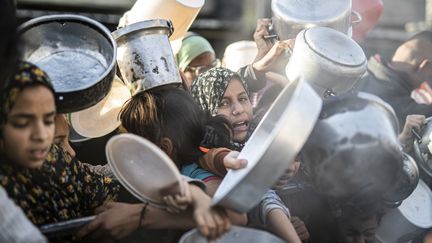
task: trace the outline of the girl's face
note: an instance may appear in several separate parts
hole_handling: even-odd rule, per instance
[[[252,118],[253,113],[252,106],[247,93],[243,85],[239,79],[233,78],[230,82],[220,103],[217,109],[217,115],[223,115],[230,122],[233,129],[233,142],[244,142],[247,138],[250,122]]]
[[[42,165],[50,149],[54,136],[55,104],[54,97],[50,90],[43,86],[25,88],[18,96],[10,112],[6,123],[3,129],[3,135],[4,153],[14,162],[28,168],[37,168]]]

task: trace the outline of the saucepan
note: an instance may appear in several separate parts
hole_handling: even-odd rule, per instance
[[[289,166],[302,148],[313,128],[320,112],[322,104],[322,100],[320,98],[306,81],[300,81],[291,83],[284,88],[262,120],[240,153],[239,158],[248,159],[248,165],[243,169],[229,171],[221,183],[213,198],[213,204],[221,205],[227,208],[240,212],[247,212],[260,202],[261,198],[269,188],[273,185]]]
[[[217,243],[264,243],[262,242],[269,243],[281,243],[286,242],[281,239],[267,232],[255,229],[236,226],[233,226],[230,231],[221,236],[220,238],[212,242]],[[194,229],[182,235],[179,243],[205,243],[209,242],[207,238],[201,235],[198,230]]]
[[[87,108],[95,104],[104,98],[111,88],[112,83],[116,70],[116,44],[107,28],[96,21],[83,16],[73,15],[50,15],[36,18],[24,23],[19,27],[20,59],[36,64],[48,74],[54,87],[56,95],[57,111],[61,113],[73,112]]]
[[[364,199],[380,197],[392,188],[403,168],[403,155],[397,138],[398,122],[393,109],[386,103],[374,95],[363,93],[348,95],[333,97],[325,102],[319,119],[301,154],[303,163],[311,175],[314,186],[322,193],[338,200],[346,200],[354,198],[360,198]]]
[[[138,92],[165,85],[180,85],[182,81],[175,60],[168,38],[173,32],[173,28],[172,24],[169,20],[157,19],[138,22],[119,29],[112,33],[118,44],[117,55],[117,61],[123,81],[131,87],[133,95]]]
[[[272,27],[279,40],[285,40],[295,38],[299,32],[305,29],[318,26],[327,27],[334,29],[350,37],[351,37],[353,24],[359,23],[362,19],[360,14],[356,11],[352,11],[352,4],[351,0],[333,0],[329,1],[325,0],[307,0],[303,1],[295,0],[272,0],[271,6],[272,12]],[[356,18],[353,20],[353,16]]]
[[[314,27],[302,31],[297,35],[292,55],[286,67],[285,71],[287,78],[291,81],[299,79],[307,80],[321,97],[326,98],[329,96],[339,95],[350,92],[355,84],[367,72],[367,59],[361,47],[353,40],[340,32],[330,28],[324,27]]]
[[[425,173],[427,177],[432,178],[432,121],[432,117],[426,118],[426,123],[420,134],[419,133],[414,142],[414,152],[415,158],[421,170]],[[412,132],[416,133],[415,131]]]

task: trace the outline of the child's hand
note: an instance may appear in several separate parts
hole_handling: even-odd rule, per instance
[[[192,196],[194,209],[193,210],[193,216],[195,221],[197,225],[197,229],[205,236],[211,240],[217,239],[219,237],[230,229],[231,225],[226,212],[223,208],[215,207],[211,207],[211,201],[210,197],[197,187],[193,186],[191,188],[191,194]]]
[[[187,182],[183,181],[182,182],[184,185],[185,191],[183,195],[178,195],[180,194],[174,195],[168,195],[163,197],[164,202],[168,205],[167,206],[166,210],[171,213],[175,214],[185,210],[189,207],[188,206],[192,204],[192,199],[191,195],[190,186]]]
[[[239,152],[235,151],[231,151],[224,157],[223,162],[226,169],[233,169],[235,170],[244,168],[247,164],[247,160],[245,159],[238,159]]]

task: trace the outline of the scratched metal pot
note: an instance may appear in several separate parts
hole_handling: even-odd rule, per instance
[[[138,22],[117,30],[112,33],[118,44],[117,53],[117,62],[123,79],[132,89],[132,93],[135,93],[164,85],[172,84],[177,85],[181,85],[181,78],[175,60],[173,52],[170,45],[169,38],[173,32],[173,26],[169,20],[157,19]]]
[[[330,28],[324,27],[314,27],[302,31],[297,35],[292,55],[286,67],[285,71],[287,78],[291,81],[302,79],[307,80],[319,95],[324,98],[334,95],[339,95],[351,91],[356,82],[367,72],[367,59],[361,47],[353,40],[340,32]]]
[[[333,198],[344,200],[355,198],[368,200],[371,196],[380,198],[384,192],[388,191],[396,181],[396,177],[402,169],[403,159],[401,149],[397,137],[398,121],[392,108],[376,96],[364,93],[360,93],[356,95],[346,95],[332,98],[325,101],[320,117],[302,152],[302,160],[309,171],[317,190]]]
[[[86,17],[75,15],[50,15],[36,18],[24,23],[19,28],[20,50],[20,58],[35,64],[45,71],[49,76],[55,89],[57,109],[59,113],[75,112],[92,106],[104,98],[110,90],[116,70],[116,44],[107,28],[96,21]]]
[[[352,25],[361,21],[361,15],[352,10],[352,4],[351,0],[333,0],[329,1],[325,0],[272,0],[271,6],[272,12],[272,20],[274,32],[280,40],[285,40],[295,38],[298,33],[304,29],[317,26],[328,27],[339,31],[349,36],[352,34]],[[354,20],[352,20],[352,15],[356,16]]]

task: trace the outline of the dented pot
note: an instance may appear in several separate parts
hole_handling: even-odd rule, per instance
[[[157,19],[138,22],[117,30],[112,33],[118,45],[117,52],[117,61],[123,81],[131,88],[133,93],[135,93],[168,84],[181,84],[181,79],[169,41],[169,37],[173,32],[173,26],[169,20]]]

